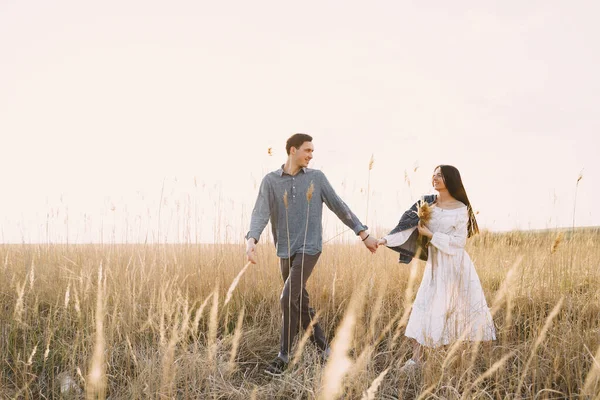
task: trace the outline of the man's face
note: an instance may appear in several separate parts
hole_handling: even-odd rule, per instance
[[[307,167],[310,161],[313,157],[314,146],[313,146],[312,142],[305,142],[297,149],[293,146],[290,151],[294,161],[300,168]]]

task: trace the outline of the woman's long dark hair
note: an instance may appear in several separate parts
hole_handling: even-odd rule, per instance
[[[440,165],[435,169],[440,168],[443,177],[444,183],[450,195],[455,199],[460,201],[467,206],[469,216],[468,229],[468,238],[480,232],[477,223],[477,222],[461,178],[459,171],[456,167],[449,165]]]

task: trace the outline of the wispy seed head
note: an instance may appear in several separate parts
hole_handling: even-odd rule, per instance
[[[314,184],[312,180],[311,183],[307,191],[307,196],[306,194],[307,201],[311,202],[310,201],[313,195],[314,189]]]
[[[369,164],[369,170],[372,170],[374,162],[374,157],[372,154]]]
[[[421,222],[426,225],[430,220],[432,215],[432,209],[427,201],[421,200],[418,205],[418,209],[417,213]]]
[[[551,247],[551,254],[555,253],[557,249],[562,241],[564,236],[564,234],[563,232],[559,232],[554,241]]]

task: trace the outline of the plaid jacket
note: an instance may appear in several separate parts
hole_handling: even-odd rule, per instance
[[[416,257],[422,260],[427,261],[428,253],[427,247],[430,239],[419,234],[417,228],[402,245],[393,247],[387,246],[391,249],[400,253],[399,258],[400,263],[408,264]],[[419,222],[419,218],[417,212],[418,202],[411,206],[408,210],[403,213],[397,225],[389,234],[394,234],[417,226]],[[438,195],[425,195],[422,199],[431,205],[436,201]]]

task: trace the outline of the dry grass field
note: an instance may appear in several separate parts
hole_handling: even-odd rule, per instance
[[[311,342],[302,347],[301,356],[281,379],[265,376],[262,369],[277,353],[280,324],[279,296],[282,284],[272,244],[259,246],[259,264],[248,266],[235,287],[231,286],[246,264],[243,245],[0,245],[0,398],[106,398],[115,399],[164,398],[226,399],[397,398],[476,399],[555,398],[600,398],[600,232],[596,229],[582,229],[557,241],[557,232],[481,234],[468,241],[467,249],[475,264],[494,317],[498,340],[484,345],[461,344],[428,352],[426,365],[420,373],[405,375],[398,372],[412,350],[402,331],[425,264],[417,262],[410,266],[397,263],[397,254],[383,247],[373,256],[359,243],[327,244],[308,285],[313,307],[320,312],[320,320],[334,346],[330,362],[321,366]]]

